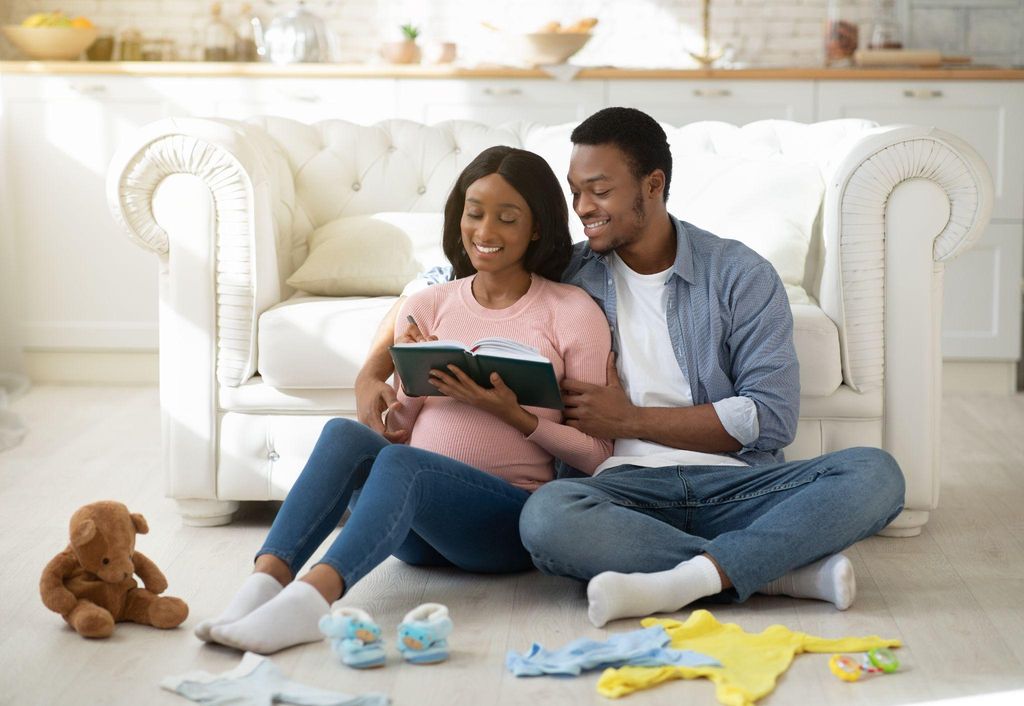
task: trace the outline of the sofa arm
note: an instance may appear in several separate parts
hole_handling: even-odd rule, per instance
[[[294,186],[291,172],[272,140],[255,125],[223,120],[187,119],[164,119],[144,127],[133,140],[115,155],[107,179],[108,202],[114,216],[137,244],[162,256],[170,290],[183,290],[208,279],[213,285],[206,302],[193,293],[191,305],[182,305],[182,297],[165,297],[162,286],[161,315],[193,319],[181,306],[215,307],[214,333],[216,337],[216,378],[221,385],[237,386],[256,373],[257,361],[256,338],[258,315],[281,300],[288,287],[283,280],[291,274],[291,215],[294,204]],[[196,223],[195,217],[209,206],[212,214],[208,223]],[[200,183],[198,190],[183,185],[183,181]],[[175,248],[181,248],[181,257],[175,257]],[[186,250],[200,256],[185,257]]]
[[[958,138],[934,128],[903,126],[872,130],[854,143],[835,167],[827,186],[823,224],[825,259],[820,295],[822,308],[839,326],[844,382],[858,392],[883,389],[883,421],[882,444],[899,462],[907,479],[906,508],[925,517],[938,501],[941,398],[941,324],[943,263],[970,247],[987,226],[992,208],[993,188],[989,171],[976,151]],[[908,528],[924,520],[905,517]]]

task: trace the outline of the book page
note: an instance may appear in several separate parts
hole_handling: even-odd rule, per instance
[[[537,348],[505,338],[495,337],[477,340],[469,349],[473,354],[477,354],[542,362],[550,362],[548,358],[541,354]]]
[[[460,342],[448,340],[432,340],[428,341],[407,343],[397,343],[392,347],[401,348],[422,348],[436,350],[466,350],[466,346]]]

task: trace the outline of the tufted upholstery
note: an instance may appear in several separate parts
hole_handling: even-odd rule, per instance
[[[311,125],[263,116],[244,122],[190,119],[165,120],[146,127],[114,159],[107,185],[112,210],[137,242],[161,256],[161,397],[167,420],[165,432],[168,490],[191,523],[227,522],[238,500],[281,498],[287,493],[326,418],[354,413],[353,381],[377,324],[393,299],[308,297],[293,291],[285,281],[305,261],[310,234],[343,218],[385,212],[440,212],[455,177],[482,148],[501,143],[541,153],[560,177],[568,171],[571,126],[517,123],[495,126],[456,121],[429,126],[398,119],[364,127],[335,119]],[[938,340],[942,261],[967,248],[988,221],[992,188],[988,173],[972,149],[953,137],[926,127],[880,127],[857,119],[808,124],[768,120],[739,127],[714,121],[666,128],[675,162],[668,209],[683,219],[746,242],[770,259],[784,278],[793,308],[802,393],[798,434],[786,455],[801,458],[854,445],[882,445],[895,453],[908,479],[907,513],[896,522],[897,531],[916,532],[937,500]],[[573,218],[574,237],[583,235]]]

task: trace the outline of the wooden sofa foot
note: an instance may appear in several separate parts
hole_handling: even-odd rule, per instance
[[[230,524],[234,513],[238,510],[239,505],[238,501],[223,501],[207,499],[175,499],[184,525],[204,527],[225,525]]]
[[[904,510],[894,521],[878,533],[880,536],[891,537],[911,537],[920,535],[923,527],[929,519],[929,511]]]

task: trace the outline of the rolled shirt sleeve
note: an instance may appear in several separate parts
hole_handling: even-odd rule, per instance
[[[757,439],[759,435],[759,426],[756,406],[752,399],[741,396],[734,396],[714,402],[713,406],[726,432],[735,439],[744,447],[750,447]]]

